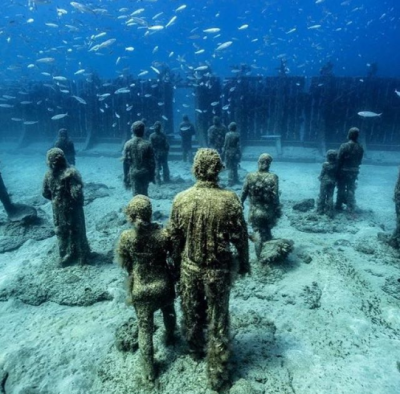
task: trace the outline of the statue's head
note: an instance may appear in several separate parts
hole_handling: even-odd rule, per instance
[[[268,171],[273,160],[272,156],[266,153],[262,153],[264,154],[261,154],[258,160],[258,167],[259,171]]]
[[[218,116],[214,116],[213,119],[213,124],[217,126],[219,126],[221,123],[220,117]]]
[[[197,180],[206,181],[217,181],[219,174],[224,167],[221,160],[220,156],[216,150],[207,148],[203,148],[198,150],[195,156],[192,171]]]
[[[51,148],[47,153],[47,163],[49,167],[53,170],[62,169],[67,167],[67,162],[64,153],[61,149],[57,148]]]
[[[137,121],[132,124],[131,129],[132,133],[137,137],[143,137],[145,129],[145,123],[144,125],[143,121]]]
[[[359,134],[360,130],[358,128],[354,127],[353,127],[349,129],[348,134],[348,140],[350,140],[356,142],[358,141]]]
[[[228,127],[229,131],[233,131],[233,132],[237,130],[237,124],[235,122],[231,122]]]
[[[153,129],[157,132],[161,131],[162,127],[162,125],[160,121],[156,121],[152,127],[152,129]]]
[[[189,118],[188,115],[183,115],[182,120],[186,122],[189,122]]]
[[[68,139],[68,133],[67,129],[63,128],[58,131],[58,136],[60,139],[64,139],[64,140]]]
[[[337,150],[328,150],[327,153],[326,158],[327,156],[327,161],[332,163],[336,161],[337,160],[338,152]]]
[[[129,221],[136,224],[141,223],[143,224],[151,222],[152,212],[152,208],[150,199],[146,196],[142,195],[137,195],[133,197],[125,209],[125,213]]]

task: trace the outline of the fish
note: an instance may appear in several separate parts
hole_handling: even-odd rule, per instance
[[[130,89],[128,88],[120,88],[113,93],[115,94],[123,94],[130,93]]]
[[[166,121],[170,120],[164,115],[162,115],[162,119],[164,119]]]
[[[250,26],[247,24],[245,24],[241,26],[237,29],[240,30],[244,30],[248,28]]]
[[[146,10],[143,8],[141,8],[131,13],[131,16],[139,15],[140,14]]]
[[[155,73],[160,74],[160,71],[156,68],[152,66],[149,67],[155,72]]]
[[[176,21],[177,17],[178,16],[173,16],[170,20],[165,26],[167,28],[170,26]]]
[[[0,104],[0,107],[3,108],[12,108],[15,106],[8,104]]]
[[[290,34],[295,32],[297,29],[295,28],[294,28],[290,29],[290,30],[286,32],[286,34]]]
[[[45,58],[41,58],[36,60],[37,63],[46,63],[44,64],[54,63],[55,61],[55,59],[51,57],[47,57]]]
[[[59,114],[55,115],[50,119],[53,120],[58,120],[62,119],[67,116],[68,116],[68,113],[64,113],[66,114]]]
[[[53,76],[53,80],[62,81],[67,81],[67,78],[62,76]]]
[[[79,75],[82,74],[87,70],[83,69],[81,69],[77,71],[73,74],[75,75]]]
[[[32,101],[21,101],[20,104],[23,105],[27,105],[32,104]]]
[[[148,74],[148,71],[146,70],[141,72],[138,74],[138,77],[144,76],[144,75]]]
[[[307,29],[310,30],[317,29],[321,28],[321,25],[317,24],[318,25],[313,25],[308,27]]]
[[[208,34],[212,34],[220,32],[221,29],[219,28],[210,28],[203,30],[203,32]]]
[[[201,114],[203,113],[203,111],[199,109],[195,109],[195,111]]]
[[[94,11],[89,7],[77,2],[70,2],[70,5],[80,12],[83,13],[93,13],[94,15]]]
[[[400,96],[400,91],[396,90],[395,91],[396,94],[399,98]]]
[[[222,110],[228,110],[230,105],[229,104],[224,106],[223,105]]]
[[[60,92],[66,94],[70,93],[69,92],[69,90],[65,89],[60,89]]]
[[[225,49],[232,45],[233,42],[232,41],[228,41],[226,42],[221,44],[214,50],[219,51],[220,51]]]
[[[184,4],[175,9],[175,12],[178,12],[183,10],[188,6]]]
[[[381,112],[380,114],[370,111],[361,111],[357,113],[359,114],[358,115],[362,117],[379,117],[383,114]]]
[[[150,26],[149,25],[148,30],[153,31],[159,31],[165,28],[163,27],[165,26],[159,25],[152,25],[154,26]]]
[[[127,47],[126,46],[125,51],[132,52],[134,51],[134,47]]]
[[[11,118],[12,121],[19,122],[23,121],[23,119],[19,118],[13,118],[15,117]]]
[[[78,96],[73,95],[72,97],[76,99],[79,103],[86,105],[87,103],[84,99]]]
[[[108,93],[104,93],[106,94],[98,94],[97,96],[100,98],[104,99],[110,96],[112,94]]]
[[[12,100],[10,99],[16,99],[16,97],[14,96],[7,95],[3,95],[3,98],[8,99]]]
[[[212,107],[219,105],[219,102],[217,101],[213,102],[212,101],[211,106],[214,106]]]
[[[26,125],[31,125],[36,124],[39,122],[37,121],[24,121],[23,124]]]
[[[203,49],[201,49],[193,53],[196,55],[198,55],[203,53],[206,51]]]
[[[97,51],[110,46],[116,42],[116,39],[111,39],[107,40],[98,45],[96,45],[89,49],[89,52],[94,51],[98,52]]]

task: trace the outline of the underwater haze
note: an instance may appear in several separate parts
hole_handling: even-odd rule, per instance
[[[126,72],[136,76],[147,71],[149,78],[157,76],[152,68],[164,65],[176,72],[185,72],[196,67],[209,66],[211,71],[221,76],[232,76],[242,63],[250,66],[249,75],[276,75],[280,59],[285,59],[291,75],[316,75],[323,64],[329,61],[335,64],[335,75],[364,76],[372,63],[378,63],[380,76],[398,76],[400,67],[399,38],[400,4],[395,0],[255,0],[181,1],[169,0],[117,1],[105,0],[74,2],[63,0],[4,0],[0,12],[0,75],[3,80],[52,78],[48,74],[84,79],[90,73],[97,73],[103,78],[113,78]],[[86,70],[81,74],[73,75],[80,70]]]

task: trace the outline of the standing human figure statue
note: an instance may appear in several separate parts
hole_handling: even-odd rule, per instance
[[[338,152],[335,150],[328,150],[327,155],[327,161],[323,163],[321,172],[319,177],[320,183],[320,192],[317,205],[317,213],[321,215],[325,214],[332,219],[334,215],[334,192],[337,180],[337,158]]]
[[[150,136],[150,141],[154,152],[155,160],[155,176],[156,184],[159,185],[161,184],[161,178],[160,171],[163,170],[163,179],[164,183],[168,183],[170,180],[170,175],[168,163],[168,153],[170,147],[166,135],[162,131],[162,127],[161,122],[157,121],[153,125],[154,132]]]
[[[394,191],[394,197],[393,199],[395,203],[396,221],[396,227],[392,235],[388,240],[389,245],[396,249],[400,249],[400,170],[398,176]]]
[[[225,137],[227,130],[225,126],[221,123],[220,117],[214,115],[213,120],[213,124],[208,130],[208,141],[209,147],[217,150],[220,155],[222,155],[222,150],[224,145]]]
[[[148,196],[148,187],[150,182],[155,182],[155,163],[154,152],[150,142],[145,140],[144,138],[145,124],[141,121],[133,122],[131,129],[133,133],[134,137],[127,142],[124,147],[123,154],[124,184],[127,189],[130,187],[132,188],[133,196],[140,194]]]
[[[176,324],[176,316],[174,306],[174,300],[175,296],[173,276],[172,271],[167,262],[167,251],[171,249],[169,239],[166,232],[157,224],[151,222],[152,210],[151,203],[148,197],[141,195],[137,195],[130,202],[125,210],[128,220],[134,225],[133,229],[126,230],[121,234],[116,251],[120,265],[127,270],[129,277],[129,295],[136,312],[138,323],[138,336],[139,348],[142,356],[144,373],[146,381],[154,381],[156,377],[156,370],[154,360],[153,336],[154,330],[154,312],[160,309],[163,315],[165,330],[165,343],[168,345],[173,343]]]
[[[250,201],[249,220],[255,234],[255,249],[258,260],[261,255],[263,244],[268,241],[272,240],[272,228],[276,225],[278,220],[281,216],[281,209],[279,191],[279,179],[277,175],[269,172],[270,166],[273,159],[270,155],[265,153],[260,155],[258,162],[258,171],[247,174],[242,191],[241,200],[243,205],[248,196]]]
[[[24,204],[18,203],[13,203],[9,195],[0,171],[0,199],[7,214],[9,220],[13,222],[21,222],[28,221],[37,217],[37,213],[36,209],[30,206]]]
[[[182,157],[184,162],[191,162],[192,160],[192,138],[195,134],[195,129],[193,125],[190,121],[188,116],[184,115],[182,119],[182,121],[180,125],[180,133],[182,145]]]
[[[77,261],[80,265],[86,263],[90,253],[89,245],[86,236],[86,230],[84,213],[83,208],[84,199],[83,190],[83,184],[81,176],[75,167],[70,167],[67,162],[63,151],[58,148],[51,148],[47,154],[47,162],[49,169],[46,174],[44,180],[42,193],[44,197],[52,202],[54,226],[58,241],[60,259],[61,265]]]
[[[180,268],[180,290],[183,318],[183,331],[193,358],[200,358],[204,356],[205,333],[203,329],[207,328],[207,368],[209,383],[215,391],[228,380],[227,364],[230,356],[229,337],[229,300],[232,274],[235,269],[231,246],[235,247],[238,256],[239,274],[245,274],[250,271],[248,249],[248,235],[241,204],[235,193],[220,188],[218,181],[219,173],[224,168],[217,150],[210,149],[199,149],[195,156],[192,170],[197,182],[194,186],[178,194],[174,200],[170,220],[170,233],[175,250],[174,254],[176,266]]]
[[[344,203],[347,207],[347,211],[352,212],[355,210],[356,206],[355,192],[356,188],[356,183],[359,172],[359,168],[361,164],[364,152],[363,148],[358,142],[359,132],[359,128],[351,128],[348,133],[348,142],[342,144],[339,149],[338,154],[338,172],[336,209],[341,211]]]
[[[76,161],[75,158],[76,154],[74,144],[69,138],[67,129],[64,128],[59,130],[58,134],[58,138],[56,142],[55,143],[54,147],[61,149],[64,153],[65,157],[69,165],[75,165]]]
[[[241,158],[240,134],[237,129],[237,125],[234,121],[228,126],[229,132],[225,136],[225,140],[223,150],[223,154],[225,165],[228,171],[228,185],[232,186],[239,183],[238,168]]]

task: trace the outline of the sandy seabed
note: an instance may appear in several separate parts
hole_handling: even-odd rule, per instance
[[[318,221],[313,213],[293,212],[293,204],[307,198],[317,198],[320,164],[273,163],[271,170],[279,175],[284,214],[274,232],[275,237],[295,240],[295,250],[285,262],[269,267],[260,267],[255,259],[254,248],[250,245],[252,275],[237,280],[231,294],[232,356],[231,360],[232,394],[256,393],[303,394],[397,394],[400,389],[400,259],[397,253],[378,240],[378,232],[393,232],[395,221],[392,197],[398,168],[363,165],[356,194],[360,211],[353,215],[340,214],[331,222],[323,218]],[[187,355],[184,341],[180,339],[174,348],[165,348],[162,343],[162,321],[158,313],[156,319],[155,346],[160,375],[155,388],[142,387],[139,352],[125,353],[116,349],[116,330],[135,314],[132,307],[125,305],[125,274],[113,261],[113,249],[119,234],[126,226],[122,210],[132,195],[122,187],[121,162],[114,158],[77,157],[77,165],[85,181],[87,202],[85,209],[88,239],[97,256],[89,266],[59,268],[56,263],[57,249],[55,235],[33,238],[28,234],[8,235],[5,212],[0,212],[0,297],[0,394],[36,394],[189,393],[212,393],[207,387],[205,362],[196,362]],[[40,196],[42,181],[46,168],[43,155],[5,155],[1,157],[3,178],[14,200],[35,205],[44,221],[51,221],[51,204]],[[161,222],[167,221],[174,195],[193,184],[189,165],[173,161],[170,166],[174,183],[160,187],[151,186],[150,193],[156,217]],[[256,162],[244,162],[240,173],[243,180],[246,172],[256,170]],[[7,249],[11,237],[22,237],[24,242]],[[221,183],[226,183],[225,172]]]

